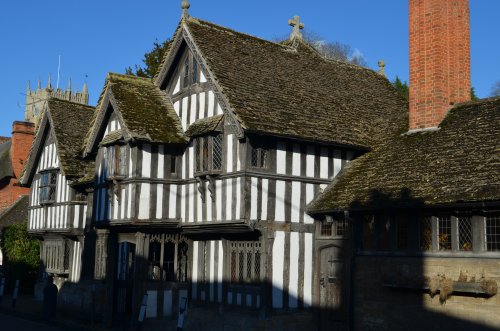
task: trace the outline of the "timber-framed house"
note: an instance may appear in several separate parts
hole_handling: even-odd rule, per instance
[[[77,267],[69,273],[57,272],[46,265],[44,272],[56,276],[62,292],[69,291],[65,302],[88,310],[92,304],[99,306],[102,317],[110,323],[137,317],[143,297],[147,293],[146,318],[177,318],[182,297],[188,299],[191,317],[223,313],[229,324],[233,311],[255,322],[272,319],[277,323],[290,323],[305,327],[313,321],[313,312],[330,313],[322,288],[329,279],[321,273],[321,264],[332,265],[334,257],[318,260],[317,253],[322,245],[348,246],[350,237],[348,224],[342,218],[322,225],[306,214],[306,206],[353,160],[374,148],[387,133],[398,129],[393,124],[405,119],[407,103],[384,76],[368,69],[323,57],[302,39],[298,21],[289,41],[274,43],[189,16],[186,7],[169,49],[154,80],[112,73],[108,75],[95,110],[89,109],[78,123],[91,123],[84,134],[79,133],[78,151],[71,155],[81,164],[78,178],[71,179],[69,193],[76,187],[82,195],[69,200],[71,220],[78,220],[78,232],[48,228],[39,234],[46,241],[52,235],[76,238],[79,246],[72,251]],[[41,197],[55,185],[58,196],[62,175],[52,182],[52,169],[39,168],[50,145],[50,135],[42,133],[60,127],[67,131],[67,123],[50,123],[51,101],[34,145],[23,184],[32,186],[32,198]],[[42,207],[38,200],[32,204],[30,231],[38,232],[37,224],[60,224],[61,218],[38,212]],[[98,303],[87,297],[80,301],[70,299],[80,285],[97,291]],[[348,314],[347,309],[338,314],[339,323],[347,322]],[[61,147],[54,150],[61,158]]]

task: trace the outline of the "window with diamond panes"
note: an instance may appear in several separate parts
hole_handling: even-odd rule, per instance
[[[217,171],[222,170],[223,160],[223,134],[219,134],[211,136],[200,137],[196,139],[194,144],[195,148],[195,171],[200,172]]]
[[[57,172],[53,171],[47,172],[41,174],[40,180],[39,191],[39,200],[41,204],[53,203],[55,200],[56,192],[57,176]]]
[[[452,249],[451,225],[451,218],[449,217],[440,217],[437,219],[438,223],[438,240],[439,250],[443,251],[447,251]]]
[[[236,284],[245,284],[259,282],[261,279],[261,270],[262,244],[257,241],[245,241],[243,242],[232,242],[230,245],[231,248],[230,253],[230,275],[231,283]]]
[[[213,140],[212,155],[212,167],[214,170],[218,170],[222,169],[222,157],[223,153],[222,149],[223,143],[223,135],[221,134],[217,134],[219,135],[213,136],[212,142]]]
[[[251,150],[251,167],[262,168],[267,168],[268,161],[269,155],[269,151],[267,148],[261,147],[253,147]]]
[[[496,215],[494,216],[490,216],[486,217],[486,251],[500,251],[500,215]]]
[[[425,217],[421,219],[420,226],[420,250],[423,251],[431,251],[432,249],[432,218],[430,217]]]
[[[458,217],[458,245],[459,245],[458,249],[461,251],[472,251],[473,247],[472,221],[471,217],[466,216],[464,217]]]

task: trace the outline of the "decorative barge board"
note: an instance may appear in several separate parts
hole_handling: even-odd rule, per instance
[[[76,158],[86,131],[75,128],[71,128],[66,125],[68,119],[77,123],[89,122],[95,108],[80,104],[54,99],[49,99],[36,136],[25,171],[21,180],[22,184],[31,186],[29,213],[28,231],[41,239],[41,259],[44,265],[44,271],[52,275],[58,276],[61,282],[67,281],[74,282],[79,282],[81,272],[84,230],[86,226],[87,203],[85,193],[77,187],[73,186],[73,181],[85,174],[85,170],[89,167],[88,163]]]

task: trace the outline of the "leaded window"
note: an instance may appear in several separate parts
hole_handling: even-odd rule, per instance
[[[219,133],[221,134],[200,137],[196,138],[194,142],[195,154],[195,172],[203,172],[218,171],[222,170],[223,162],[223,134]]]
[[[378,250],[383,251],[387,251],[391,249],[391,243],[390,239],[391,231],[391,219],[389,215],[385,214],[377,216],[378,232]]]
[[[494,216],[490,216],[486,217],[486,251],[500,251],[500,218],[499,214]]]
[[[56,195],[57,179],[57,171],[48,171],[50,172],[45,172],[41,174],[40,180],[39,191],[39,202],[42,204],[54,203]]]
[[[149,244],[148,265],[148,279],[154,281],[164,281],[171,282],[175,281],[184,282],[187,280],[187,254],[188,248],[187,243],[183,240],[171,235],[159,235],[151,235]]]
[[[262,278],[261,268],[262,262],[262,244],[258,241],[239,241],[230,243],[230,279],[232,284],[246,284],[259,282]]]
[[[52,239],[50,240],[45,240],[43,243],[43,249],[41,259],[44,265],[46,272],[53,274],[65,274],[69,273],[70,265],[70,258],[72,251],[71,247],[72,245],[72,241],[60,239]]]
[[[347,229],[348,225],[346,219],[341,215],[336,215],[333,217],[328,215],[324,221],[320,222],[319,231],[319,237],[325,237],[342,236],[346,234]]]
[[[462,217],[458,217],[458,241],[459,247],[457,248],[461,251],[472,251],[473,245],[472,218],[468,216],[464,216]]]
[[[450,217],[439,217],[438,220],[438,238],[439,250],[444,251],[450,250],[452,249],[452,245],[451,226],[452,226]]]
[[[269,160],[269,151],[267,148],[261,147],[253,147],[251,150],[251,166],[257,168],[267,168],[268,166]]]

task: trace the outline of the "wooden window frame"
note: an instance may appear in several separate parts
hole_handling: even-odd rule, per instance
[[[210,174],[217,174],[222,172],[224,167],[224,159],[225,161],[224,152],[224,135],[221,131],[216,134],[201,136],[194,138],[194,168],[195,166],[194,172],[195,176]],[[220,145],[220,167],[214,167],[214,156],[216,152],[214,142],[217,139],[219,139]]]
[[[39,201],[40,205],[47,205],[52,204],[56,202],[57,192],[57,185],[58,179],[57,181],[59,170],[49,170],[40,173],[40,184],[38,188],[38,193]],[[44,178],[47,178],[47,182],[44,184]],[[47,196],[44,195],[47,194]]]
[[[347,237],[348,235],[349,224],[343,215],[337,215],[333,216],[328,214],[323,221],[318,222],[317,230],[316,234],[318,239],[342,238]],[[329,234],[324,234],[323,231],[325,225],[330,225]]]
[[[227,269],[228,273],[227,277],[228,281],[231,286],[251,285],[260,285],[264,279],[264,264],[265,260],[264,245],[261,240],[256,240],[252,241],[229,241],[227,248],[229,246],[227,260],[229,261]]]
[[[121,179],[127,177],[128,173],[128,157],[129,153],[127,145],[116,144],[106,147],[106,151],[107,177],[112,180]]]

